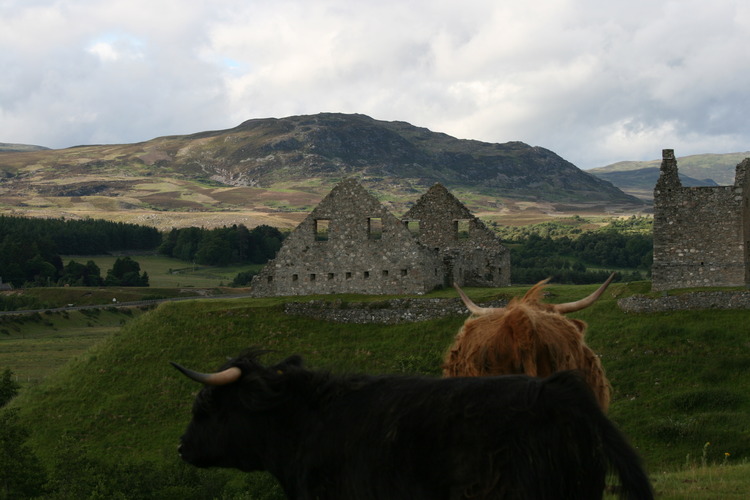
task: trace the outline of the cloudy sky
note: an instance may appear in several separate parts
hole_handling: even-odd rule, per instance
[[[160,136],[230,128],[248,119],[331,112],[360,113],[382,120],[399,120],[462,138],[493,142],[520,141],[550,149],[585,170],[618,161],[659,159],[663,148],[674,148],[677,155],[750,151],[750,3],[745,0],[534,0],[185,0],[0,0],[0,142],[35,144],[56,148],[85,144],[138,142]]]

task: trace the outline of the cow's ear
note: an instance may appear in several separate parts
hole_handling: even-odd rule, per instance
[[[572,318],[568,318],[569,321],[571,321],[581,334],[585,334],[584,333],[586,329],[587,325],[584,321],[577,319]]]
[[[298,355],[294,355],[287,358],[272,368],[278,373],[281,374],[285,372],[291,368],[301,368],[303,364],[302,357]]]
[[[301,356],[297,355],[293,355],[283,360],[285,361],[282,361],[281,365],[286,366],[303,367],[303,360]]]

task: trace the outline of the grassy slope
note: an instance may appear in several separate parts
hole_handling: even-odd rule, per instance
[[[115,462],[177,460],[173,449],[188,420],[195,385],[180,376],[167,364],[171,359],[203,371],[213,370],[227,357],[250,345],[259,345],[279,351],[269,361],[294,353],[302,353],[312,367],[347,372],[402,372],[437,373],[441,357],[463,319],[459,317],[397,326],[331,324],[282,315],[278,306],[280,299],[215,300],[166,304],[129,322],[121,331],[71,362],[40,386],[29,388],[14,403],[22,409],[24,421],[34,430],[31,444],[44,459],[52,461],[59,452],[63,435],[66,447],[77,446],[99,459]],[[610,414],[641,452],[652,473],[670,484],[681,481],[663,472],[701,462],[706,441],[706,463],[721,463],[728,452],[732,463],[740,463],[750,458],[750,398],[750,344],[743,321],[748,317],[747,311],[708,311],[626,316],[616,308],[615,298],[646,289],[646,284],[614,285],[597,305],[576,315],[589,323],[588,341],[601,356],[616,393]],[[577,299],[593,287],[552,286],[550,302]],[[492,297],[498,290],[472,290],[475,300]],[[504,289],[503,293],[519,293],[522,289]]]
[[[750,462],[738,465],[730,466],[721,465],[703,466],[693,466],[677,472],[663,472],[651,475],[652,483],[659,499],[664,500],[717,500],[742,500],[747,499],[750,488]]]
[[[711,178],[720,185],[730,185],[734,182],[735,170],[736,165],[746,158],[750,156],[750,152],[740,152],[736,153],[716,154],[705,154],[677,157],[678,167],[679,172],[697,179]],[[610,172],[634,170],[650,167],[660,167],[661,159],[646,161],[624,161],[589,170],[593,173],[606,173]]]
[[[28,315],[16,317],[0,316],[0,370],[10,368],[24,387],[29,384],[37,384],[60,368],[71,358],[85,353],[90,347],[118,331],[124,323],[140,313],[139,309],[114,309],[113,310],[71,311],[59,313]]]
[[[612,418],[622,425],[651,465],[673,466],[700,459],[705,442],[711,442],[706,459],[710,462],[720,462],[728,452],[736,459],[747,459],[750,455],[750,426],[748,389],[750,385],[750,343],[744,323],[748,317],[748,311],[690,311],[654,314],[625,315],[611,302],[605,301],[577,315],[589,323],[588,341],[600,355],[615,390],[615,401],[611,410]]]

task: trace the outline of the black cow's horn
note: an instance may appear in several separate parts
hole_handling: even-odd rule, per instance
[[[186,376],[194,381],[202,383],[206,385],[212,385],[217,386],[229,384],[239,379],[242,373],[240,367],[231,367],[223,371],[209,374],[197,372],[184,367],[174,362],[169,363]]]
[[[573,312],[584,309],[594,303],[604,292],[615,276],[614,271],[609,277],[597,290],[587,297],[574,302],[559,304],[554,305],[554,310],[562,314]]]

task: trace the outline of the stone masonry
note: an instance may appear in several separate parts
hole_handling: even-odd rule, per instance
[[[652,289],[657,291],[676,288],[745,285],[750,284],[750,174],[750,157],[737,164],[734,185],[713,187],[683,187],[678,177],[676,160],[672,149],[664,149],[660,175],[654,190],[654,257],[652,269]]]
[[[395,324],[409,322],[419,322],[449,316],[460,316],[464,317],[469,314],[466,307],[460,299],[424,298],[407,298],[403,299],[391,299],[374,302],[349,302],[321,300],[311,300],[303,302],[286,302],[283,306],[285,314],[310,317],[314,319],[342,323],[369,324]],[[480,305],[484,307],[503,307],[507,306],[507,300],[495,300]]]
[[[745,310],[750,310],[750,292],[732,291],[706,291],[702,292],[691,292],[678,295],[671,295],[653,298],[642,295],[635,295],[617,300],[618,307],[626,313],[656,313],[687,310],[703,310],[707,309],[724,310],[740,309]]]
[[[462,286],[493,287],[510,285],[510,253],[495,233],[488,228],[442,185],[436,184],[416,202],[416,204],[402,217],[407,226],[416,225],[414,231],[419,242],[425,246],[436,250],[443,262],[445,283],[446,287],[454,282]]]
[[[468,222],[468,239],[477,238],[475,245],[465,242],[455,247],[446,247],[447,238],[431,240],[424,234],[393,215],[354,179],[347,179],[338,184],[285,240],[275,259],[271,260],[253,280],[251,286],[253,296],[306,295],[344,293],[379,294],[422,294],[456,280],[457,284],[493,283],[485,286],[509,285],[509,252],[496,238],[494,247],[477,222]],[[435,217],[452,216],[435,208],[432,214],[415,213],[421,228],[431,228]],[[461,218],[458,223],[476,219],[441,186],[430,190],[453,199],[464,211],[452,208]],[[452,232],[454,239],[464,239],[464,235]],[[486,249],[487,256],[478,255],[482,248]],[[461,255],[461,248],[466,248],[466,258]],[[481,265],[470,269],[473,262]],[[447,198],[450,206],[455,203]]]

